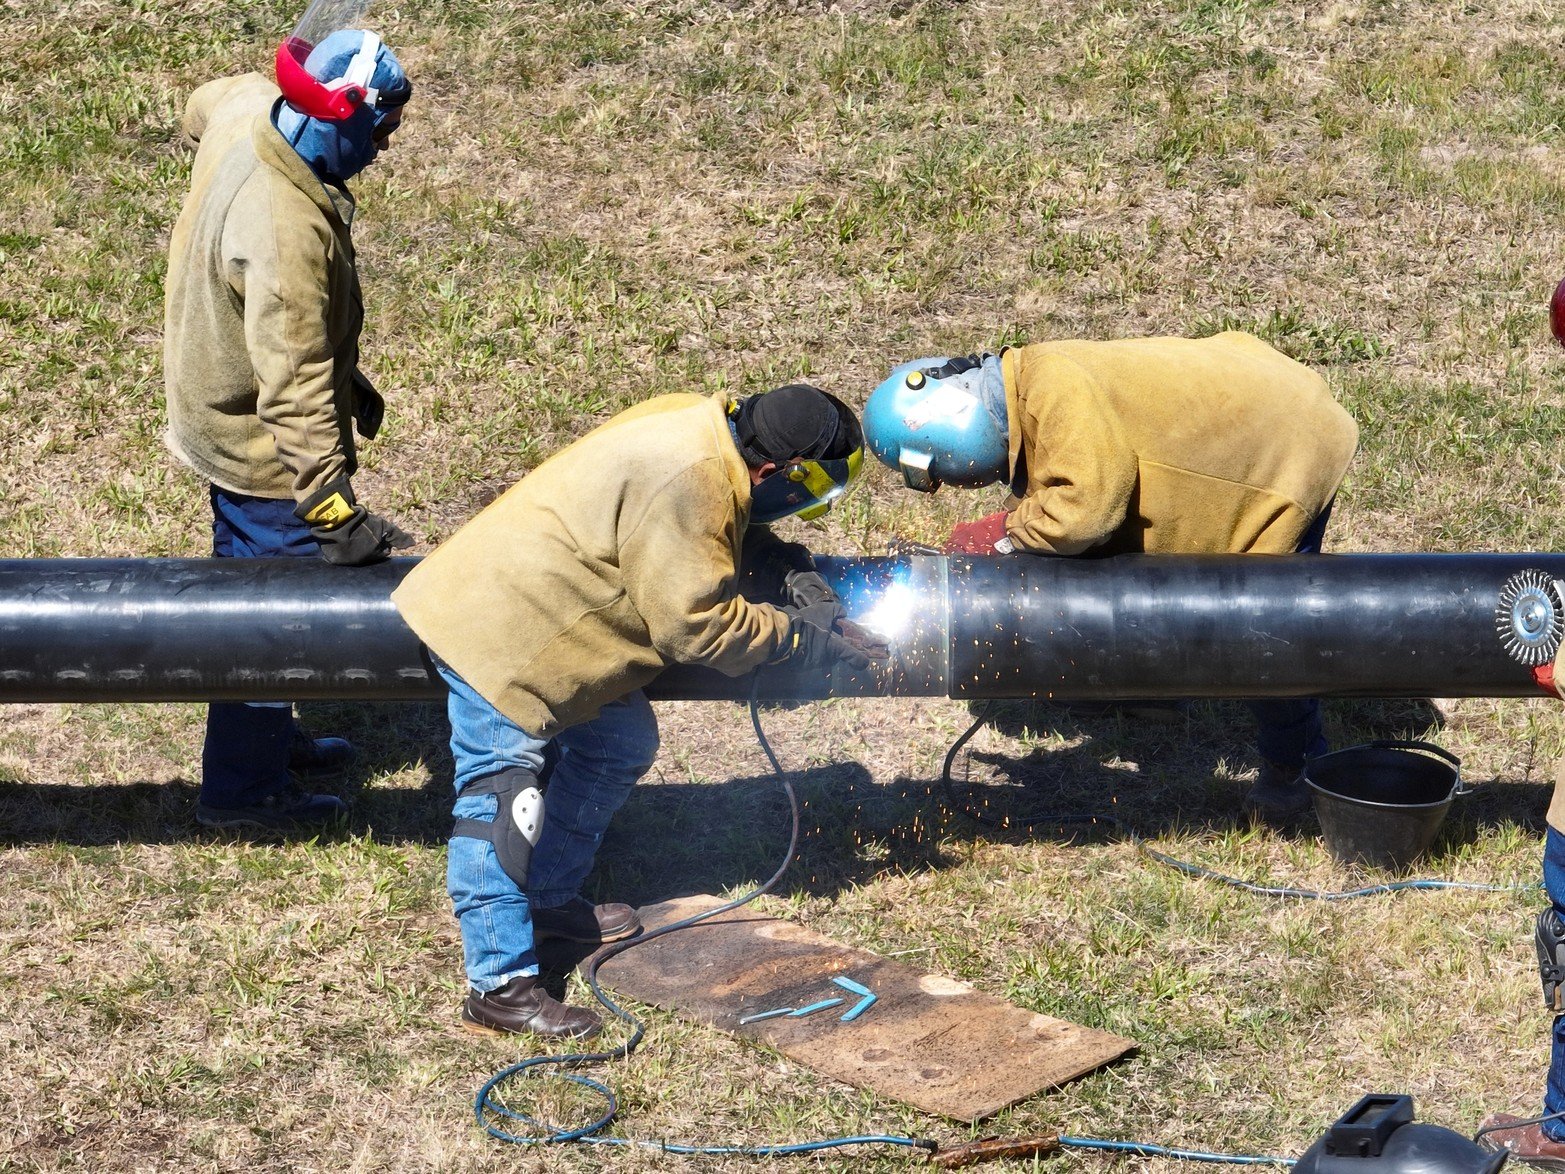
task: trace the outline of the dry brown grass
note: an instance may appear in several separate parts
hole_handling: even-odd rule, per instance
[[[1557,548],[1565,424],[1542,304],[1564,265],[1560,19],[1544,4],[1153,2],[473,4],[456,9],[419,2],[399,8],[388,32],[419,86],[396,150],[359,184],[369,368],[391,400],[391,424],[369,452],[359,495],[434,543],[555,447],[623,405],[671,389],[760,388],[803,373],[859,401],[897,359],[1012,340],[1251,328],[1324,371],[1363,426],[1363,448],[1336,507],[1336,550]],[[670,1159],[636,1152],[502,1150],[472,1127],[467,1098],[487,1074],[528,1049],[458,1034],[459,952],[442,884],[448,763],[436,710],[333,706],[309,716],[364,743],[354,834],[338,843],[270,848],[198,838],[191,829],[200,729],[198,707],[16,707],[0,715],[0,990],[0,1167],[289,1170],[666,1169]],[[784,762],[800,773],[810,835],[778,909],[1041,1010],[1139,1038],[1139,1057],[1006,1114],[996,1132],[1042,1129],[1229,1149],[1296,1152],[1363,1090],[1410,1090],[1426,1118],[1469,1129],[1482,1110],[1535,1104],[1547,1049],[1527,935],[1535,895],[1420,894],[1338,906],[1268,902],[1169,874],[1111,835],[976,834],[933,787],[942,752],[970,715],[951,701],[843,702],[767,714]],[[8,1],[0,34],[0,545],[7,556],[200,554],[205,542],[201,488],[160,450],[161,259],[189,168],[174,127],[186,93],[210,76],[260,64],[294,8],[132,0]],[[1233,816],[1252,767],[1239,708],[1204,704],[1171,728],[1016,706],[974,743],[974,775],[1053,805],[1112,809],[1166,848],[1232,873],[1334,887],[1350,882],[1312,836],[1249,832]],[[782,806],[734,706],[665,705],[665,750],[603,852],[599,891],[638,900],[749,884],[770,872],[784,839]],[[656,1013],[643,1052],[611,1073],[633,1136],[756,1142],[871,1129],[959,1139],[955,1128],[820,1079],[766,1053]],[[1551,764],[1565,746],[1558,706],[1513,700],[1330,706],[1335,740],[1434,730],[1482,789],[1451,822],[1429,869],[1468,880],[1532,881]],[[877,553],[894,533],[931,540],[984,501],[904,496],[883,475],[806,538],[824,551]],[[833,1169],[895,1168],[895,1156],[820,1159]]]

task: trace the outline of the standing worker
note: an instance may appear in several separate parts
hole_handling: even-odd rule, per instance
[[[1543,885],[1550,904],[1538,917],[1534,931],[1534,944],[1539,966],[1545,1007],[1553,1013],[1550,1062],[1546,1078],[1542,1117],[1522,1118],[1506,1113],[1489,1114],[1480,1124],[1479,1142],[1487,1148],[1508,1150],[1518,1162],[1565,1172],[1565,756],[1557,767],[1555,787],[1547,813],[1543,862]],[[1561,645],[1551,663],[1534,668],[1534,677],[1545,692],[1565,700],[1565,645]],[[1550,304],[1551,329],[1555,340],[1565,346],[1565,279],[1555,287]]]
[[[357,467],[353,430],[370,439],[380,427],[385,402],[357,366],[362,304],[350,231],[356,202],[345,184],[387,147],[412,88],[393,52],[372,32],[338,23],[362,15],[365,3],[316,0],[278,54],[278,86],[256,73],[206,83],[190,99],[182,126],[197,145],[190,192],[172,233],[166,290],[164,367],[169,419],[167,441],[175,455],[209,482],[215,557],[321,557],[342,567],[369,564],[412,542],[407,535],[356,502],[350,479]],[[342,821],[348,806],[336,796],[307,793],[298,782],[342,773],[355,754],[351,744],[339,738],[312,739],[297,725],[289,703],[214,703],[209,707],[196,819],[205,826],[279,833],[314,832]]]
[[[954,528],[946,553],[1105,556],[1123,553],[1318,553],[1335,494],[1357,445],[1357,427],[1316,374],[1248,334],[1229,332],[1198,340],[1175,338],[1047,342],[962,358],[935,357],[902,364],[873,392],[865,411],[866,442],[880,460],[903,475],[908,487],[932,493],[942,483],[976,488],[1008,480],[1013,495],[1005,510]],[[1264,820],[1283,822],[1306,810],[1310,799],[1301,772],[1306,759],[1326,751],[1318,700],[1252,701],[1258,725],[1259,778],[1244,800],[1247,809]]]
[[[733,676],[783,659],[800,668],[825,672],[838,662],[863,671],[882,653],[842,638],[840,605],[818,574],[798,568],[788,576],[789,607],[752,602],[737,594],[738,564],[746,526],[823,513],[859,473],[863,442],[859,423],[845,405],[813,386],[792,385],[744,399],[678,394],[656,397],[611,419],[539,466],[452,536],[408,575],[391,598],[406,622],[427,646],[447,686],[456,797],[447,882],[461,930],[469,988],[461,1019],[470,1030],[584,1037],[600,1030],[598,1014],[553,1000],[540,981],[535,943],[552,938],[590,944],[630,937],[642,927],[629,905],[589,903],[580,892],[611,818],[652,763],[658,747],[657,723],[642,688],[670,664],[706,665]]]
[[[1547,812],[1543,861],[1543,887],[1550,903],[1537,918],[1534,930],[1534,944],[1539,966],[1545,1007],[1553,1013],[1550,1060],[1543,1097],[1543,1115],[1524,1119],[1508,1113],[1493,1113],[1481,1120],[1478,1141],[1488,1149],[1507,1149],[1515,1160],[1543,1168],[1565,1171],[1565,756],[1558,764],[1553,795]],[[1535,668],[1534,676],[1545,692],[1565,700],[1565,646],[1556,653],[1553,663]]]

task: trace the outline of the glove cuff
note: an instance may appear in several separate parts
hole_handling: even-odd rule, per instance
[[[798,630],[800,622],[795,615],[789,614],[789,622],[783,633],[778,646],[772,657],[764,663],[769,666],[778,665],[790,659],[800,650],[804,637]]]
[[[297,504],[294,510],[295,516],[312,528],[328,532],[337,529],[351,520],[358,512],[357,503],[348,477],[340,476],[327,483],[314,493]]]

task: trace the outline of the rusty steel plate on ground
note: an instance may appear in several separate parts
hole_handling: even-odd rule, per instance
[[[622,993],[745,1038],[763,1042],[818,1072],[946,1117],[971,1123],[1103,1066],[1135,1048],[1135,1041],[1022,1009],[958,982],[843,944],[803,927],[744,908],[635,948],[606,962],[599,973],[606,984]],[[702,894],[641,908],[642,923],[655,927],[723,904],[717,897]],[[740,1022],[772,1011],[772,1017]],[[854,987],[873,993],[871,1002]],[[843,1020],[863,1003],[856,1017]]]

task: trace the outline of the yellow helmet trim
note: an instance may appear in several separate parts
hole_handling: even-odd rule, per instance
[[[855,449],[845,460],[836,460],[823,463],[814,459],[796,462],[789,472],[790,479],[801,482],[818,503],[799,511],[796,516],[803,520],[814,520],[826,514],[837,499],[858,480],[862,471],[863,447]],[[827,465],[835,467],[836,472],[828,471]]]

